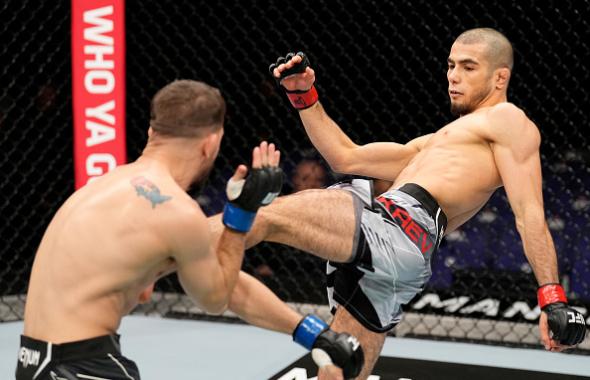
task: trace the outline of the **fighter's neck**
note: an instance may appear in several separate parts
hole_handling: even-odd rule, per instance
[[[185,190],[189,188],[195,178],[201,169],[200,161],[196,154],[183,152],[182,150],[152,149],[146,148],[143,153],[134,163],[155,170],[163,172],[171,176],[178,185]]]
[[[497,99],[489,99],[483,102],[479,105],[472,111],[468,113],[462,114],[459,116],[461,117],[472,114],[476,114],[479,113],[484,112],[494,106],[503,103],[507,102],[507,98],[508,97],[504,96]]]

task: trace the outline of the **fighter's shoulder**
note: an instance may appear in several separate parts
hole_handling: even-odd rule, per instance
[[[489,108],[486,114],[490,122],[495,124],[500,123],[504,125],[508,125],[523,124],[528,120],[529,120],[524,111],[520,108],[512,103],[507,102],[503,102],[495,105]]]
[[[182,190],[174,192],[176,193],[176,201],[171,204],[169,211],[169,215],[175,224],[187,224],[191,225],[207,223],[207,218],[197,202]]]
[[[172,203],[161,218],[162,226],[160,232],[169,243],[172,251],[179,252],[186,250],[198,250],[209,245],[210,237],[210,229],[208,219],[196,201],[186,194],[179,194],[178,199]]]
[[[195,231],[195,235],[205,225],[207,225],[207,219],[197,202],[173,181],[167,178],[150,176],[148,185],[140,180],[134,180],[140,184],[135,186],[139,196],[151,203],[150,221],[158,226],[162,231],[171,236],[182,234],[186,229]],[[140,176],[139,178],[149,179]]]
[[[523,110],[512,103],[504,102],[489,108],[486,113],[486,117],[490,132],[492,136],[492,140],[500,141],[506,139],[512,139],[516,137],[531,139],[535,140],[540,139],[540,134],[536,125],[531,121]]]

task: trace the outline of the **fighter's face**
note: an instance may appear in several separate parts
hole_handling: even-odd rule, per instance
[[[491,95],[494,88],[492,71],[485,55],[486,46],[483,44],[470,44],[454,43],[448,58],[448,69],[447,73],[448,85],[448,89],[451,105],[451,112],[455,115],[463,115],[474,111]]]

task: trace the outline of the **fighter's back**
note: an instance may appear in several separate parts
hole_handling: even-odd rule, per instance
[[[25,314],[25,335],[57,343],[113,333],[117,330],[122,315],[128,313],[137,303],[140,294],[163,273],[170,270],[174,264],[170,250],[171,229],[178,228],[183,214],[198,215],[200,211],[197,205],[176,184],[171,177],[156,167],[136,163],[124,166],[89,184],[72,195],[56,213],[44,236],[37,252],[30,281]],[[43,285],[49,283],[53,286],[47,287]]]
[[[416,183],[428,190],[437,200],[449,219],[448,231],[452,231],[469,219],[484,205],[496,189],[503,185],[494,154],[494,146],[497,142],[499,133],[520,133],[518,129],[537,129],[515,105],[502,103],[495,106],[481,109],[456,120],[437,131],[426,141],[419,151],[399,174],[393,186],[397,188],[406,183]],[[498,125],[492,120],[505,113],[518,114],[522,118],[509,125]]]

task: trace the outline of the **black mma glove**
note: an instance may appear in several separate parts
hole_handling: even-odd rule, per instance
[[[277,197],[281,190],[283,179],[283,173],[281,169],[277,167],[264,167],[260,169],[249,169],[247,177],[245,179],[237,181],[230,179],[227,184],[226,191],[229,202],[225,206],[223,214],[223,221],[224,225],[239,232],[248,232],[253,224],[256,213],[259,207],[268,205]]]
[[[584,340],[586,332],[586,326],[584,316],[578,311],[568,306],[564,290],[559,284],[546,284],[539,287],[537,294],[539,305],[543,311],[547,313],[549,327],[553,335],[553,339],[564,345],[575,345],[580,343]]]
[[[303,91],[289,91],[281,85],[281,81],[288,76],[295,74],[304,73],[306,68],[311,65],[306,55],[302,52],[297,53],[302,59],[302,61],[291,68],[286,70],[281,73],[279,78],[276,78],[273,73],[273,70],[281,64],[288,62],[295,54],[291,52],[284,57],[279,57],[276,62],[269,66],[269,71],[275,80],[278,86],[285,91],[293,107],[299,110],[302,110],[310,107],[318,101],[318,93],[313,83],[310,89]]]
[[[334,364],[343,370],[343,374],[346,379],[355,378],[360,372],[364,364],[364,353],[357,339],[349,334],[345,333],[337,333],[331,330],[327,324],[321,319],[314,315],[306,315],[300,322],[293,333],[293,340],[308,349],[312,351],[312,358],[319,368],[330,364]]]

